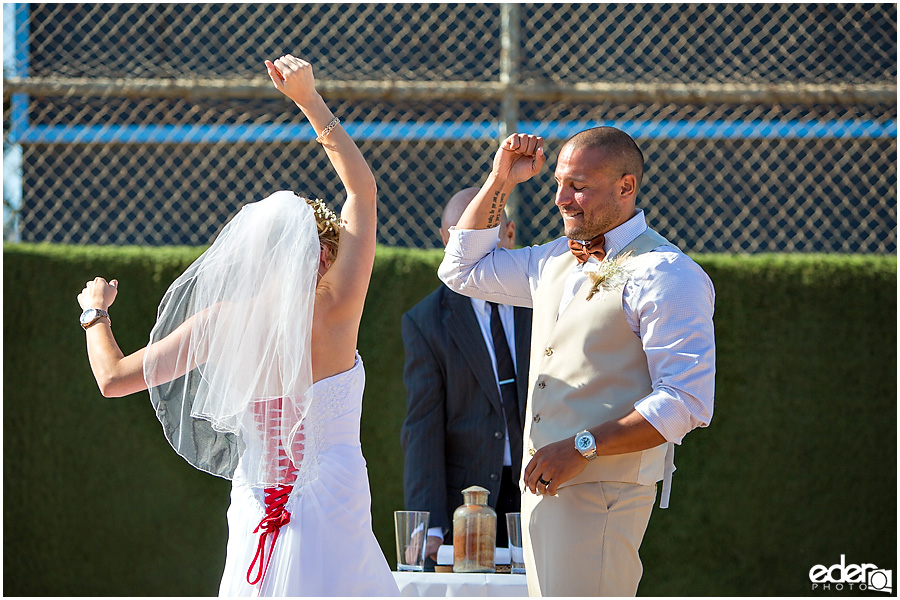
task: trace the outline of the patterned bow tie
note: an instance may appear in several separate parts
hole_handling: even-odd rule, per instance
[[[568,240],[568,246],[578,262],[582,264],[586,263],[591,256],[594,256],[598,261],[602,261],[606,254],[604,243],[604,235],[600,234],[592,239],[583,243],[575,240]]]

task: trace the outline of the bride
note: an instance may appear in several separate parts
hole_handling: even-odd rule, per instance
[[[94,278],[78,296],[91,368],[104,397],[117,397],[147,389],[168,441],[179,454],[197,468],[232,480],[226,562],[219,596],[367,596],[400,594],[372,531],[369,483],[358,437],[365,375],[356,347],[359,326],[374,259],[376,226],[376,184],[363,156],[316,91],[311,65],[289,54],[265,65],[275,87],[293,101],[308,119],[348,193],[339,219],[319,200],[305,200],[285,191],[244,206],[205,252],[170,287],[163,298],[148,346],[124,357],[112,333],[108,310],[117,296],[118,281]]]

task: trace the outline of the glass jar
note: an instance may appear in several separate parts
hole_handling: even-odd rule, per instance
[[[496,513],[486,502],[490,491],[480,486],[472,486],[462,491],[465,502],[455,510],[453,517],[453,537],[454,559],[453,571],[457,573],[494,573],[495,569]]]

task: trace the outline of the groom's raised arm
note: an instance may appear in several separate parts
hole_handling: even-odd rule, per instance
[[[541,137],[524,134],[513,134],[503,141],[494,158],[491,173],[479,192],[469,204],[457,223],[456,228],[473,230],[494,228],[500,225],[500,218],[510,194],[516,185],[529,179],[541,171],[546,159],[543,149],[543,141]]]
[[[445,255],[437,274],[447,286],[463,295],[516,306],[531,307],[533,285],[544,259],[549,256],[547,246],[531,247],[514,250],[497,248],[500,219],[510,193],[516,185],[539,173],[545,162],[542,137],[514,133],[504,141],[494,157],[492,171],[478,193],[469,204],[455,227],[450,227],[450,237],[445,250]]]

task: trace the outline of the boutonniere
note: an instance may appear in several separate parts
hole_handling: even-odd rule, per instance
[[[584,271],[592,283],[592,285],[586,299],[589,300],[601,290],[606,291],[622,288],[629,278],[631,271],[625,264],[631,257],[634,252],[630,251],[611,259],[606,259],[598,264],[586,263],[584,267]]]

